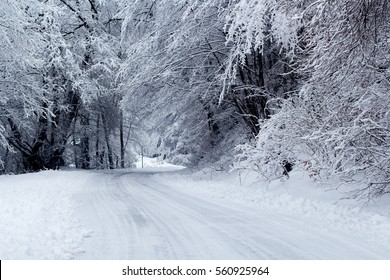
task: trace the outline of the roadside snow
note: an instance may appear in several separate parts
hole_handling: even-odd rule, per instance
[[[0,176],[0,259],[71,259],[82,252],[82,243],[84,238],[89,236],[89,232],[83,229],[75,212],[75,202],[72,196],[77,189],[92,175],[88,173],[76,171],[70,172],[48,171],[31,174]]]

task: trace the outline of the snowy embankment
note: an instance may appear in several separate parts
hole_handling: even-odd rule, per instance
[[[220,172],[206,173],[201,172],[191,173],[187,170],[179,171],[173,166],[158,162],[154,159],[145,159],[143,169],[109,171],[46,171],[32,174],[0,176],[0,259],[390,259],[390,198],[384,196],[381,201],[364,206],[362,202],[341,199],[340,190],[325,190],[315,184],[303,173],[293,172],[290,179],[283,182],[277,181],[266,187],[255,180],[253,174],[239,173],[228,174]]]
[[[45,171],[39,173],[19,175],[6,175],[0,176],[0,259],[71,259],[76,255],[82,253],[82,245],[83,239],[89,236],[89,232],[83,228],[75,211],[76,207],[74,196],[93,175],[87,172],[73,172]]]

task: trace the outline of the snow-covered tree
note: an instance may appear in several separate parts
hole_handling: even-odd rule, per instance
[[[22,154],[24,158],[31,152],[31,147],[26,146],[26,140],[20,131],[31,129],[31,120],[42,114],[51,114],[43,104],[48,102],[44,91],[40,86],[39,76],[41,68],[43,64],[43,53],[44,39],[40,29],[40,24],[38,20],[39,15],[43,7],[39,1],[12,1],[4,0],[0,8],[0,65],[1,69],[0,84],[0,138],[1,150],[0,161],[3,165],[5,171],[10,171],[22,165],[20,158],[14,154],[16,152]]]
[[[244,147],[244,153],[240,156],[241,162],[253,167],[257,164],[262,172],[268,173],[269,165],[278,166],[285,158],[294,157],[297,164],[301,163],[312,174],[326,179],[336,176],[346,181],[354,181],[359,195],[370,197],[387,193],[389,189],[389,103],[387,93],[389,89],[389,47],[388,34],[389,30],[387,1],[296,1],[293,5],[289,2],[289,10],[294,12],[295,18],[299,18],[303,25],[297,41],[293,41],[289,48],[295,48],[295,53],[300,52],[298,72],[301,76],[302,86],[299,95],[285,102],[280,112],[265,123],[255,148]],[[250,149],[254,152],[254,156],[249,154]]]
[[[137,3],[129,3],[123,15],[125,19],[124,36],[128,38],[127,61],[123,70],[128,81],[128,97],[132,100],[138,96],[138,100],[146,99],[149,103],[151,112],[149,120],[154,118],[154,125],[149,121],[159,133],[161,137],[155,141],[161,152],[166,153],[180,161],[189,164],[195,164],[203,160],[210,160],[213,153],[215,159],[221,156],[220,152],[215,152],[223,141],[226,132],[239,123],[238,118],[233,112],[231,104],[227,103],[221,107],[218,103],[222,86],[219,75],[223,73],[228,51],[224,29],[224,23],[225,7],[228,1],[220,1],[212,5],[194,1],[134,1]],[[135,101],[132,105],[136,106],[141,101]]]
[[[9,4],[9,8],[18,9],[25,18],[15,18],[10,11],[7,15],[17,23],[8,22],[10,29],[21,32],[14,35],[9,31],[15,38],[8,41],[10,48],[24,38],[26,43],[17,45],[8,55],[19,57],[25,68],[17,70],[33,82],[23,82],[25,88],[35,86],[39,90],[36,94],[21,87],[17,102],[25,102],[19,106],[11,106],[9,102],[4,107],[11,111],[5,119],[7,134],[6,143],[19,158],[25,167],[17,167],[18,170],[39,170],[45,168],[57,168],[63,164],[75,162],[79,167],[87,168],[97,165],[98,160],[92,161],[93,148],[107,150],[107,153],[95,152],[98,159],[104,154],[109,166],[113,166],[111,143],[112,133],[118,129],[120,121],[112,117],[107,124],[109,113],[103,107],[94,105],[104,98],[106,103],[111,102],[110,109],[120,113],[120,108],[118,98],[116,73],[120,65],[120,24],[115,17],[117,12],[115,3],[106,3],[94,1],[59,0],[39,1],[30,7],[27,2],[19,5]],[[91,141],[99,142],[100,137],[104,139],[107,145],[92,145]],[[26,116],[27,106],[31,102],[30,108],[33,112],[32,116]],[[69,149],[74,149],[75,158],[70,157]],[[32,57],[38,59],[40,64],[33,64]],[[100,129],[98,123],[111,129]],[[31,65],[32,71],[27,69],[25,65]],[[21,39],[16,36],[22,34]],[[4,46],[9,47],[5,41]],[[27,57],[30,52],[31,59]]]

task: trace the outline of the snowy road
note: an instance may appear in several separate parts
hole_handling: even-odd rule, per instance
[[[114,173],[108,174],[97,174],[78,197],[82,223],[92,231],[91,237],[84,241],[85,253],[75,257],[82,259],[384,259],[389,258],[389,252],[385,247],[368,241],[361,235],[334,229],[332,224],[322,228],[306,219],[279,213],[269,208],[255,207],[236,202],[205,195],[200,192],[171,185],[168,180],[162,180],[162,176],[156,176],[152,173]]]

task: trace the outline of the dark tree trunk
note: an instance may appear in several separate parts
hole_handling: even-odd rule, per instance
[[[96,163],[96,167],[98,168],[103,166],[103,162],[102,153],[100,150],[100,115],[97,116],[96,129],[96,135],[95,150],[95,154],[96,160],[95,158]]]
[[[89,146],[90,142],[88,134],[86,131],[84,131],[82,136],[80,140],[81,156],[81,168],[84,169],[90,169],[90,156],[89,151],[90,153],[90,148]],[[84,116],[82,117],[81,118],[81,125],[84,126],[84,130],[89,130],[89,116]]]
[[[105,139],[106,140],[107,154],[109,165],[109,169],[114,169],[114,165],[112,149],[110,142],[109,135],[110,137],[109,130],[107,120],[104,114],[101,115],[103,124]]]
[[[123,123],[123,113],[121,110],[120,115],[120,129],[119,127],[120,133],[120,167],[123,168],[125,167],[125,151],[124,140]]]

